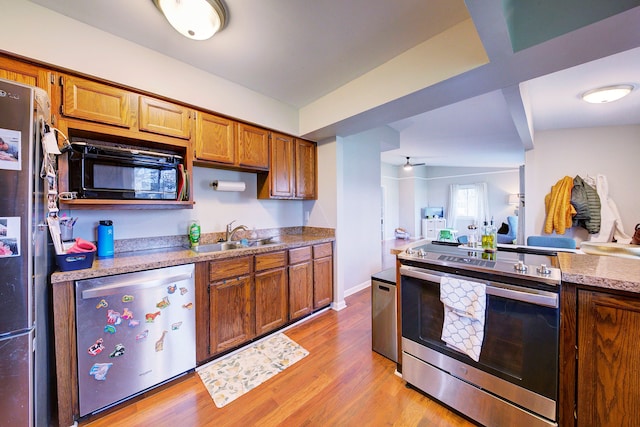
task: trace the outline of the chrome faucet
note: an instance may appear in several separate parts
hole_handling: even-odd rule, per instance
[[[232,224],[236,221],[235,220],[226,225],[226,242],[230,242],[233,237],[233,236],[237,231],[242,230],[248,231],[248,227],[244,225],[240,225],[234,228],[232,228]]]

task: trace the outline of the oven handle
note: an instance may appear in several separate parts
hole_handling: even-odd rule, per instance
[[[557,294],[533,289],[527,289],[527,291],[516,290],[511,287],[506,287],[495,282],[483,280],[479,280],[486,284],[486,294],[538,305],[555,308],[559,308],[559,299]],[[465,277],[448,274],[435,274],[420,268],[407,266],[400,266],[400,275],[433,282],[439,284],[442,276],[453,277],[467,280]]]

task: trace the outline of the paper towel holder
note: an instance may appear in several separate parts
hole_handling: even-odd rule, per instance
[[[211,183],[211,187],[216,191],[234,191],[238,192],[245,191],[246,187],[245,182],[241,181],[227,181],[215,180]]]

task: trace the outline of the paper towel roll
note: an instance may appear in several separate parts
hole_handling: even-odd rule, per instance
[[[246,186],[245,182],[239,181],[241,182],[229,181],[220,181],[216,180],[211,183],[214,190],[219,191],[234,191],[239,192],[245,190]]]

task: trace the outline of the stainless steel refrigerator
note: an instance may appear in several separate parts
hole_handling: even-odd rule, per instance
[[[49,342],[51,335],[49,331],[49,288],[48,283],[51,261],[48,231],[44,225],[46,213],[44,183],[40,176],[40,168],[43,155],[39,137],[44,121],[35,101],[35,90],[31,87],[0,79],[0,385],[0,426],[37,426],[49,424],[50,405],[50,359],[48,355]]]

